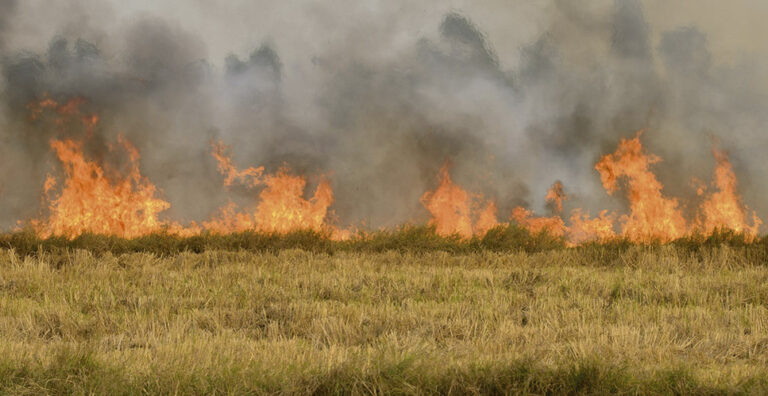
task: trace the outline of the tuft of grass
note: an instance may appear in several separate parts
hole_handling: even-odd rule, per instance
[[[553,236],[545,231],[535,234],[530,233],[529,231],[516,225],[502,225],[489,230],[480,240],[474,242],[478,249],[500,252],[515,251],[521,251],[529,253],[533,253],[565,248],[565,242],[562,238]]]
[[[564,239],[545,233],[531,234],[526,229],[513,225],[495,227],[482,237],[463,239],[458,236],[443,236],[436,234],[434,227],[420,226],[405,226],[395,229],[356,234],[349,240],[333,241],[327,233],[311,231],[299,231],[286,234],[272,234],[249,231],[229,234],[203,233],[189,238],[167,233],[159,233],[128,239],[105,235],[85,234],[69,239],[62,237],[41,238],[29,230],[0,234],[0,248],[10,249],[20,259],[48,254],[62,266],[78,251],[86,251],[97,256],[146,253],[161,257],[169,257],[184,253],[200,253],[212,251],[253,252],[277,252],[295,249],[331,255],[345,252],[378,253],[391,251],[405,253],[444,252],[450,254],[467,254],[485,252],[534,254],[557,251],[579,253],[570,257],[584,265],[625,266],[627,255],[660,252],[672,249],[680,255],[693,257],[702,262],[711,262],[726,253],[728,265],[741,265],[745,263],[768,263],[768,237],[756,238],[726,230],[720,230],[708,235],[695,234],[667,243],[656,242],[639,245],[621,237],[601,242],[590,242],[574,247],[567,247]]]
[[[392,230],[382,230],[370,233],[365,233],[355,236],[349,241],[337,243],[338,250],[374,252],[394,251],[405,252],[418,252],[441,251],[453,253],[465,253],[470,251],[470,241],[464,240],[459,235],[449,236],[442,236],[437,234],[434,227],[406,225]]]
[[[767,389],[765,381],[753,380],[734,387],[713,387],[703,383],[684,369],[664,369],[647,372],[633,372],[624,367],[615,367],[593,358],[574,361],[561,367],[550,367],[525,358],[506,362],[460,367],[453,365],[439,369],[430,368],[428,362],[405,359],[382,362],[380,369],[363,373],[350,362],[328,371],[306,371],[280,382],[259,375],[260,367],[256,365],[231,365],[205,371],[191,367],[179,367],[153,366],[154,372],[132,375],[121,363],[96,359],[90,354],[74,349],[59,350],[51,362],[4,369],[0,374],[6,374],[0,382],[0,391],[17,394],[117,394],[160,393],[203,394],[264,394],[281,393],[326,394],[602,394],[658,394],[701,395],[741,393],[759,394]]]

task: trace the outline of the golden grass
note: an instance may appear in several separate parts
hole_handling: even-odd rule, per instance
[[[19,256],[11,250],[0,250],[0,393],[21,394],[60,393],[403,393],[407,394],[482,393],[753,393],[768,393],[768,266],[748,260],[727,245],[694,255],[676,246],[632,247],[619,252],[608,266],[581,250],[561,249],[538,253],[354,252],[317,253],[291,249],[278,252],[214,251],[158,256],[149,253],[97,254],[85,250],[69,251],[64,258],[42,251],[33,256]]]

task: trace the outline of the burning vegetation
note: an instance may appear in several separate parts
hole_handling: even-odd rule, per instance
[[[220,233],[228,233],[254,230],[259,232],[284,234],[292,231],[309,230],[328,234],[334,239],[345,239],[349,237],[349,231],[340,230],[328,223],[327,219],[333,216],[328,207],[333,203],[333,192],[325,177],[321,180],[310,199],[304,199],[304,192],[307,182],[305,177],[291,174],[287,167],[282,167],[274,174],[264,175],[264,167],[237,170],[227,152],[227,148],[222,142],[214,143],[213,154],[218,163],[218,169],[225,177],[224,186],[232,186],[236,181],[250,188],[256,188],[263,185],[256,207],[245,211],[239,211],[236,204],[231,202],[225,207],[220,209],[217,217],[203,223],[204,229]]]
[[[507,33],[486,32],[462,11],[447,7],[437,30],[422,32],[411,42],[384,28],[362,42],[357,27],[319,46],[290,33],[276,42],[262,41],[248,54],[230,52],[231,37],[205,37],[164,20],[141,17],[126,23],[113,39],[95,39],[89,31],[65,31],[47,43],[20,39],[29,33],[20,29],[5,48],[0,36],[0,127],[4,131],[7,162],[2,178],[0,228],[27,227],[40,237],[74,238],[90,233],[132,238],[158,233],[192,236],[251,232],[281,236],[300,231],[314,232],[333,240],[361,239],[405,225],[425,225],[435,235],[466,241],[494,238],[502,227],[550,237],[571,246],[620,240],[646,244],[730,231],[754,241],[763,223],[741,194],[761,213],[768,210],[760,200],[765,185],[743,183],[757,174],[760,142],[755,126],[764,125],[766,97],[757,82],[761,74],[723,60],[710,50],[706,31],[695,27],[655,31],[640,2],[629,0],[584,9],[555,1],[552,24],[540,24],[541,35],[504,37],[516,43],[497,48],[490,39]],[[700,134],[727,130],[742,162],[733,165],[726,151],[714,145],[710,159]],[[631,133],[645,126],[653,136]],[[712,165],[714,174],[698,173]],[[377,18],[385,26],[400,26]]]
[[[716,164],[713,186],[717,190],[709,194],[701,204],[698,217],[690,222],[685,220],[678,199],[665,197],[662,191],[663,187],[650,167],[662,159],[645,151],[640,140],[642,132],[638,132],[634,138],[621,140],[616,152],[603,156],[595,166],[606,192],[611,196],[619,190],[620,182],[624,182],[624,188],[629,205],[629,213],[621,215],[603,210],[593,219],[581,208],[572,209],[568,226],[562,217],[563,201],[567,199],[562,182],[556,181],[547,192],[545,199],[553,212],[552,216],[535,216],[531,210],[521,207],[514,208],[510,220],[534,234],[547,233],[556,237],[566,237],[569,244],[573,245],[589,241],[606,241],[618,236],[637,243],[646,243],[655,241],[668,242],[695,233],[707,235],[717,231],[728,230],[743,234],[749,239],[755,238],[762,223],[756,213],[752,212],[751,225],[747,219],[748,208],[743,204],[736,187],[737,181],[727,154],[713,148]],[[450,234],[471,235],[466,207],[466,193],[459,187],[452,184],[444,166],[440,174],[441,185],[434,194],[425,194],[425,198],[434,198],[425,204],[433,215],[432,224],[438,225],[437,232],[446,235]],[[442,193],[438,202],[433,196],[450,186],[452,193]],[[486,222],[493,225],[499,224],[492,215]],[[705,192],[702,186],[697,192],[701,195]],[[491,200],[489,207],[495,207]]]
[[[100,162],[87,156],[84,151],[84,142],[92,139],[99,120],[99,116],[80,112],[84,99],[77,98],[60,104],[49,98],[27,105],[31,121],[49,111],[55,115],[55,126],[82,127],[82,139],[52,139],[49,144],[63,168],[63,181],[49,174],[44,183],[44,214],[29,222],[40,237],[59,236],[72,238],[87,232],[130,238],[161,232],[188,236],[205,232],[222,234],[249,231],[271,234],[284,234],[304,230],[319,232],[335,240],[349,239],[352,233],[335,224],[333,210],[334,194],[328,179],[322,176],[310,197],[306,197],[307,178],[293,174],[286,164],[271,175],[262,166],[238,169],[223,141],[212,143],[212,153],[226,189],[238,185],[255,192],[254,206],[243,208],[231,201],[200,224],[190,222],[184,224],[164,218],[162,213],[172,206],[140,171],[138,150],[119,134],[116,147],[108,145],[111,154],[121,151],[127,158],[121,166]],[[512,209],[508,222],[498,221],[496,201],[465,190],[451,179],[449,162],[444,163],[438,174],[438,187],[421,195],[421,203],[431,215],[429,223],[437,234],[465,239],[483,236],[494,227],[515,224],[533,234],[545,234],[566,240],[571,246],[590,241],[604,242],[616,238],[623,238],[636,243],[667,242],[693,234],[707,235],[724,229],[743,234],[749,239],[756,237],[762,222],[754,211],[750,215],[738,192],[736,176],[727,155],[717,148],[712,148],[716,163],[712,192],[701,182],[696,192],[702,199],[695,219],[686,220],[678,199],[664,195],[662,185],[651,168],[662,159],[646,152],[641,142],[642,131],[634,137],[621,140],[615,152],[603,156],[594,166],[608,195],[623,191],[628,203],[628,213],[622,214],[603,210],[594,218],[583,208],[572,208],[568,217],[564,217],[564,202],[569,198],[563,183],[557,180],[546,193],[545,199],[551,212],[550,216],[537,216],[529,209],[519,206]]]

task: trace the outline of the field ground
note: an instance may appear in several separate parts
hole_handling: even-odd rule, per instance
[[[19,254],[17,249],[0,249],[0,393],[16,394],[125,393],[439,393],[564,393],[695,394],[768,393],[768,267],[737,248],[723,245],[692,253],[678,246],[626,246],[603,256],[584,249],[553,249],[540,252],[352,251],[322,252],[293,249],[275,251],[213,250],[167,254],[99,252],[72,249],[53,252],[40,246],[35,254]]]

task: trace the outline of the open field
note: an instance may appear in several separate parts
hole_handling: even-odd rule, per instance
[[[51,240],[21,255],[23,235],[15,235],[15,247],[0,252],[0,393],[321,393],[599,393],[768,393],[768,270],[758,244],[751,247],[701,245],[700,250],[678,246],[627,246],[543,249],[539,252],[447,249],[346,249],[218,250],[209,245],[200,252],[111,252],[103,238],[92,237],[89,251],[56,246]]]

